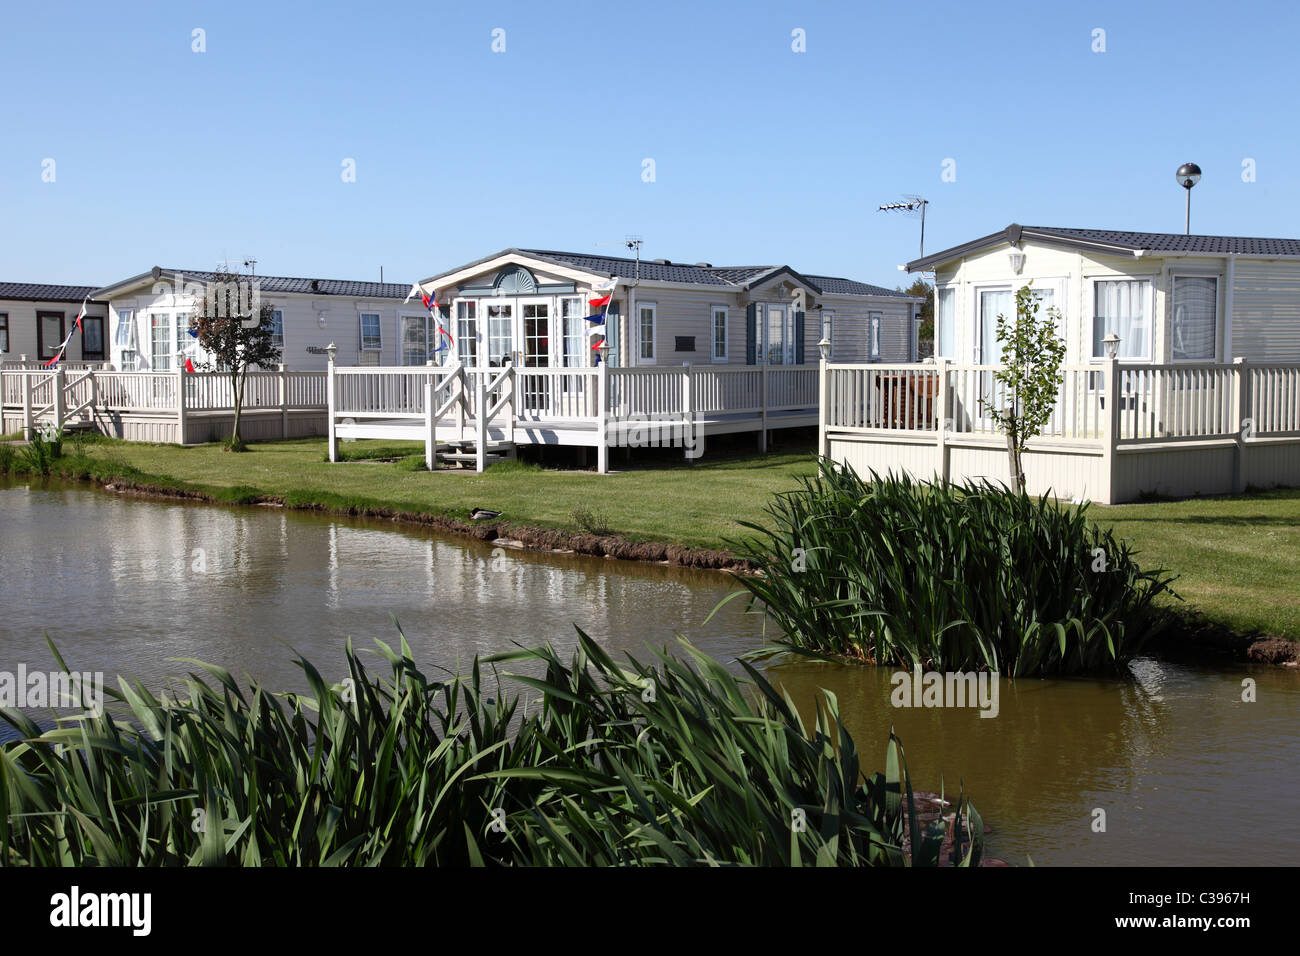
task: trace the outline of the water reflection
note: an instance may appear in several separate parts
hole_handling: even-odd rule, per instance
[[[155,688],[184,668],[168,658],[200,658],[287,690],[306,690],[289,646],[341,677],[345,640],[366,648],[374,637],[393,642],[395,617],[423,667],[454,669],[474,656],[547,641],[568,649],[576,623],[616,654],[669,644],[682,633],[707,652],[726,661],[761,645],[762,622],[734,600],[705,626],[705,618],[737,585],[723,574],[495,548],[375,521],[343,521],[267,508],[227,508],[132,500],[82,488],[0,486],[0,670],[54,667],[42,634],[49,633],[74,668],[134,674]],[[1300,787],[1300,759],[1294,727],[1300,698],[1300,673],[1261,668],[1247,672],[1258,682],[1257,703],[1241,702],[1242,673],[1224,673],[1146,660],[1135,663],[1133,681],[1003,681],[997,719],[980,718],[977,711],[891,707],[889,670],[797,662],[770,669],[810,716],[818,687],[833,688],[869,771],[881,768],[890,725],[902,736],[917,785],[929,789],[965,787],[995,830],[990,840],[994,853],[1014,862],[1163,864],[1290,863],[1300,842],[1300,822],[1290,808]],[[1106,810],[1107,832],[1091,831],[1094,810]]]

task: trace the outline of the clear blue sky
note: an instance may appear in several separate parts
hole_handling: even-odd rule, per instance
[[[917,254],[918,221],[875,209],[910,192],[930,198],[926,248],[932,251],[1000,229],[1008,223],[1181,232],[1184,199],[1172,176],[1181,161],[1199,162],[1206,176],[1193,193],[1193,232],[1292,237],[1300,235],[1297,15],[1292,4],[1187,2],[881,3],[423,3],[407,2],[173,3],[8,3],[0,36],[0,279],[99,284],[162,266],[200,269],[253,254],[261,274],[373,279],[410,282],[512,245],[620,253],[595,244],[641,234],[646,257],[731,264],[778,264],[894,286],[904,279],[895,266]],[[206,30],[206,53],[191,52],[193,29]],[[505,29],[505,53],[491,52],[493,29]],[[791,52],[795,28],[806,31],[806,53]],[[1245,158],[1255,159],[1257,182],[1241,181]],[[644,158],[655,160],[656,182],[641,181]],[[940,181],[945,159],[955,159],[956,182]],[[55,159],[55,183],[42,182],[42,161]],[[346,158],[356,161],[356,183],[340,179]],[[1105,53],[1092,52],[1094,28],[1105,29]]]

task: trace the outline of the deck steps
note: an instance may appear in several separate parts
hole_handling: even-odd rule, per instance
[[[478,455],[475,442],[469,440],[444,443],[440,442],[437,449],[437,461],[463,466],[475,467],[477,463]],[[490,465],[516,456],[516,443],[501,441],[490,441],[485,444],[484,464]]]

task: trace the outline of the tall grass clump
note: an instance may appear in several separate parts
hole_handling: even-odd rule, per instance
[[[2,712],[23,739],[0,748],[0,865],[805,865],[937,865],[946,841],[954,865],[980,864],[983,826],[975,809],[960,797],[954,817],[920,826],[901,746],[891,733],[883,772],[867,777],[831,694],[824,695],[814,726],[805,726],[793,704],[749,666],[747,683],[688,645],[686,659],[661,652],[652,663],[617,664],[581,631],[578,646],[567,664],[548,646],[477,660],[467,675],[436,681],[417,669],[404,637],[398,650],[376,641],[385,674],[373,677],[348,645],[348,678],[332,685],[307,660],[299,660],[312,696],[275,695],[256,685],[245,690],[223,669],[205,664],[167,697],[123,679],[103,714],[78,716],[44,732],[21,712]],[[482,668],[519,665],[532,673],[486,679]],[[530,699],[501,691],[500,680],[512,679]]]
[[[1067,505],[986,483],[922,483],[897,475],[861,477],[852,469],[824,462],[820,475],[803,479],[802,488],[778,495],[767,509],[767,524],[744,523],[754,534],[736,547],[761,573],[741,579],[750,593],[783,632],[781,642],[792,648],[872,663],[959,671],[988,669],[1012,676],[1114,672],[1168,622],[1169,610],[1157,599],[1169,594],[1172,578],[1162,570],[1141,570],[1128,543],[1093,524],[1084,506]]]
[[[63,456],[64,434],[61,429],[47,422],[34,430],[31,439],[27,445],[21,447],[20,460],[23,467],[30,474],[49,477],[53,469],[55,461]]]

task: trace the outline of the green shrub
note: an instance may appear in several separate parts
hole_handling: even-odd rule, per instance
[[[63,456],[64,432],[47,422],[34,430],[31,440],[27,445],[22,446],[21,455],[24,466],[28,472],[42,476],[49,476],[53,469],[54,462]]]
[[[576,509],[571,512],[571,520],[578,529],[589,534],[600,536],[612,534],[609,518],[604,514],[585,509]]]
[[[399,650],[375,642],[389,673],[373,678],[348,644],[348,679],[332,685],[304,658],[298,661],[312,690],[311,699],[242,688],[224,669],[202,664],[210,680],[192,674],[169,698],[123,679],[105,713],[72,719],[45,733],[17,710],[0,712],[24,739],[0,748],[0,863],[42,865],[499,865],[936,864],[946,824],[919,825],[901,744],[890,734],[885,773],[863,776],[854,742],[840,721],[834,696],[826,693],[812,730],[806,729],[793,705],[747,664],[750,686],[686,644],[689,661],[661,652],[652,665],[620,666],[579,630],[579,645],[568,665],[548,646],[475,661],[467,676],[434,681],[416,668],[404,637]],[[983,829],[977,811],[962,797],[953,822],[954,864],[979,864]],[[525,701],[485,682],[482,668],[510,664],[542,677],[508,675],[537,699]]]
[[[744,522],[756,534],[736,547],[762,571],[741,581],[784,633],[782,642],[794,648],[875,663],[959,671],[988,668],[1011,676],[1112,672],[1168,621],[1168,608],[1156,599],[1171,592],[1169,574],[1139,569],[1130,546],[1089,521],[1086,506],[1068,506],[988,484],[918,483],[906,477],[874,475],[868,480],[826,461],[821,476],[803,479],[803,488],[777,496],[768,509],[768,527]]]
[[[18,459],[18,453],[14,446],[7,444],[0,444],[0,474],[8,474],[15,473],[16,469],[16,463]]]

